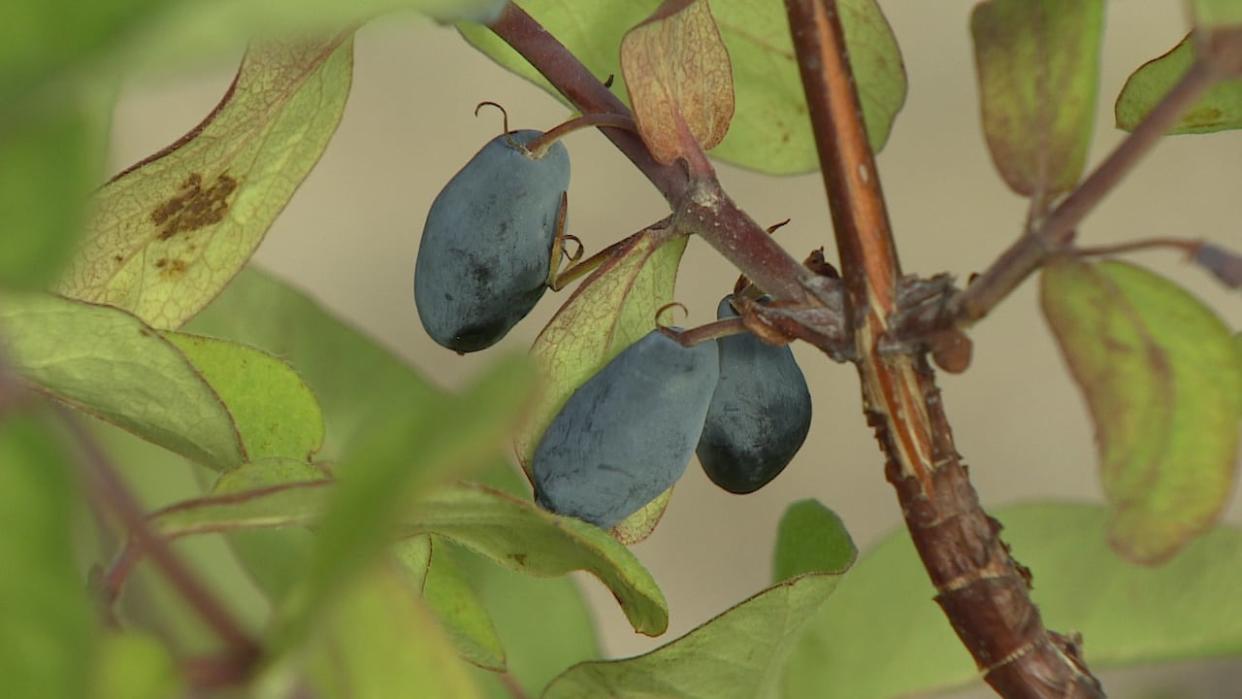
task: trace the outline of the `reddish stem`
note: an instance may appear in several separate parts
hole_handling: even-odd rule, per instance
[[[595,127],[606,127],[622,129],[634,133],[638,132],[637,126],[631,116],[607,112],[586,114],[570,119],[554,127],[525,145],[532,158],[541,159],[551,145],[570,133],[586,128]]]

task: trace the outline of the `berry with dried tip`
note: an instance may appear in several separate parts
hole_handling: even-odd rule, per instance
[[[557,233],[558,215],[568,186],[570,170],[568,154],[561,142],[552,143],[537,158],[524,147],[544,134],[534,130],[523,130],[499,135],[483,147],[444,187],[429,210],[416,260],[414,288],[416,307],[424,329],[438,344],[461,353],[477,351],[495,344],[537,304],[547,287]]]

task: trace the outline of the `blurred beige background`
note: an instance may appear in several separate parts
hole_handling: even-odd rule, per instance
[[[411,301],[411,275],[423,218],[438,189],[500,127],[493,112],[472,119],[473,105],[486,98],[507,105],[514,128],[549,128],[567,115],[555,100],[474,52],[453,31],[411,18],[395,18],[365,27],[357,41],[355,83],[343,123],[325,156],[273,228],[257,254],[259,263],[312,294],[446,386],[458,385],[501,351],[524,351],[558,304],[553,293],[492,352],[458,357],[424,336]],[[789,501],[814,496],[839,512],[862,548],[897,526],[901,517],[874,442],[861,417],[854,372],[797,346],[815,401],[814,426],[805,448],[782,476],[758,494],[739,498],[717,490],[692,463],[655,535],[634,549],[660,582],[671,605],[671,639],[766,586],[776,523]],[[882,2],[902,47],[910,81],[910,94],[879,165],[904,265],[912,273],[953,272],[961,278],[984,267],[1019,230],[1025,203],[1005,188],[993,169],[981,136],[967,23],[972,0],[891,0]],[[1038,498],[1098,499],[1090,424],[1040,316],[1030,282],[973,332],[976,361],[965,375],[941,377],[957,440],[985,504]],[[1163,145],[1082,227],[1082,240],[1099,244],[1150,235],[1204,236],[1242,247],[1242,134],[1179,137]],[[116,113],[112,162],[117,169],[169,143],[192,126],[216,103],[234,72],[236,55],[214,64],[130,81]],[[571,231],[593,251],[665,215],[664,202],[642,177],[596,133],[572,135]],[[1109,3],[1094,163],[1121,137],[1112,126],[1111,102],[1132,69],[1175,44],[1186,30],[1179,1],[1118,0]],[[761,223],[793,218],[778,237],[796,256],[831,242],[826,203],[818,175],[774,179],[725,166],[719,171],[727,190]],[[1182,687],[1170,696],[1242,697],[1242,668],[1232,663],[1206,663],[1150,672],[1113,686],[1114,696],[1130,696],[1130,687]],[[692,310],[691,322],[707,321],[736,274],[713,250],[694,239],[683,266],[676,296]],[[1130,258],[1175,277],[1203,296],[1235,327],[1242,327],[1242,303],[1169,253],[1148,253]],[[620,656],[646,650],[661,642],[633,634],[607,590],[584,578],[608,652]],[[1242,522],[1237,496],[1226,517]]]

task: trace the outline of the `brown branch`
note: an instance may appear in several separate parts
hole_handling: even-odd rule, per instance
[[[154,564],[207,626],[228,646],[229,654],[239,663],[249,667],[261,656],[260,647],[246,632],[229,611],[201,582],[169,547],[168,542],[150,529],[141,506],[130,492],[102,449],[77,416],[65,407],[56,405],[56,409],[83,454],[84,468],[91,491],[98,501],[115,515],[128,532],[135,547],[150,556]]]
[[[819,305],[821,282],[769,236],[764,229],[738,208],[713,178],[693,182],[682,165],[663,165],[655,161],[638,135],[619,129],[604,127],[599,130],[648,177],[677,213],[675,223],[687,232],[697,233],[746,274],[763,290],[778,299]],[[511,2],[489,28],[527,60],[572,104],[583,113],[610,113],[632,117],[626,106],[567,49],[522,9]]]
[[[990,684],[1001,696],[1031,698],[1103,697],[1102,689],[1080,659],[1076,644],[1046,630],[1029,595],[1028,572],[1014,561],[999,536],[1000,526],[983,511],[955,448],[933,373],[921,354],[881,354],[878,345],[888,330],[888,318],[896,311],[900,269],[877,173],[867,139],[835,0],[785,0],[819,153],[849,300],[865,412],[886,457],[886,475],[896,489],[911,536],[938,593],[937,601]]]
[[[1194,102],[1221,77],[1221,72],[1202,60],[1197,60],[1175,85],[1103,162],[1036,227],[1023,235],[1001,254],[998,259],[963,291],[948,300],[941,325],[956,324],[962,328],[980,320],[1053,255],[1071,242],[1078,225],[1119,183]]]

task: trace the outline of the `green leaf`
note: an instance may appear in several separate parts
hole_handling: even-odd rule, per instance
[[[1181,555],[1160,568],[1137,567],[1117,557],[1106,544],[1109,515],[1104,508],[1069,504],[1045,504],[1003,508],[994,514],[1002,521],[1016,557],[1035,573],[1033,595],[1049,628],[1080,631],[1085,639],[1085,653],[1093,669],[1242,654],[1242,599],[1236,593],[1236,581],[1242,574],[1242,530],[1223,526],[1190,544]],[[791,657],[786,675],[784,696],[791,699],[812,696],[827,699],[884,699],[979,683],[976,667],[933,600],[934,593],[907,533],[898,530],[864,555],[812,621]]]
[[[550,514],[530,502],[479,485],[461,484],[429,493],[397,517],[396,530],[405,537],[432,534],[448,539],[509,569],[542,576],[560,575],[575,570],[588,570],[615,594],[636,632],[657,636],[667,628],[667,608],[662,594],[651,577],[629,550],[599,529],[577,519]],[[331,482],[321,480],[261,489],[244,498],[235,492],[226,497],[208,497],[171,506],[153,514],[151,525],[170,539],[191,534],[271,527],[303,526],[321,521],[328,508],[333,489]],[[386,539],[381,532],[374,537],[380,542],[367,547],[381,546]]]
[[[779,2],[715,2],[711,8],[733,64],[736,108],[728,136],[711,153],[722,160],[772,174],[792,174],[818,169],[818,159],[784,7]],[[875,0],[842,0],[838,4],[871,145],[878,152],[886,142],[896,114],[905,102],[906,75],[895,37]],[[585,3],[572,0],[528,0],[520,5],[598,76],[620,75],[619,48],[624,33],[644,20],[660,5],[657,0],[616,3]],[[474,25],[460,25],[461,32],[469,42],[502,65],[560,97],[530,65],[486,28]],[[624,88],[619,81],[612,88],[625,100]]]
[[[537,696],[552,678],[574,663],[599,657],[600,653],[593,620],[595,615],[587,603],[576,580],[568,576],[552,577],[536,577],[496,565],[488,558],[465,549],[449,540],[440,538],[436,547],[437,557],[452,557],[481,599],[490,616],[506,654],[508,673],[531,696]],[[510,464],[502,463],[478,475],[482,484],[520,499],[529,499],[528,484]],[[511,699],[512,693],[495,673],[475,669],[476,678],[489,697],[496,699]],[[556,633],[530,634],[532,628],[556,629]]]
[[[628,659],[579,663],[555,679],[544,692],[543,699],[597,696],[622,697],[683,697],[689,699],[749,699],[777,697],[783,664],[805,624],[830,595],[857,553],[838,516],[812,499],[792,505],[782,522],[777,550],[784,550],[787,566],[805,571],[761,592],[683,636],[647,654]],[[832,555],[806,549],[794,554],[785,539],[792,536],[831,542]]]
[[[1099,56],[1103,26],[1104,4],[1102,0],[991,0],[975,5],[971,18],[984,131],[993,160],[1009,187],[1023,196],[1048,197],[1071,189],[1082,174],[1090,144],[1099,76]]]
[[[344,33],[328,40],[297,43],[263,42],[247,52],[234,82],[219,105],[197,127],[176,143],[118,175],[99,192],[81,249],[58,288],[68,296],[125,308],[159,329],[175,329],[208,303],[244,265],[268,229],[323,152],[342,115],[352,78],[352,40]]]
[[[253,461],[270,458],[283,458],[309,460],[321,447],[324,435],[324,420],[313,393],[293,369],[279,359],[263,351],[226,341],[180,333],[165,333],[165,338],[182,351],[225,403],[236,424],[248,457]]]
[[[534,342],[531,353],[544,379],[543,388],[514,442],[519,461],[529,475],[531,459],[542,435],[573,392],[625,348],[654,329],[657,311],[672,299],[678,267],[688,238],[682,236],[666,239],[664,230],[646,230],[632,237],[582,283],[558,311]],[[617,526],[631,543],[646,537],[658,522],[668,498],[666,494],[652,506],[639,511]]]
[[[421,589],[425,604],[436,614],[446,634],[465,661],[482,668],[502,673],[506,668],[505,653],[489,614],[467,578],[451,556],[439,554],[438,549],[447,544],[434,540],[431,562]]]
[[[1137,562],[1158,563],[1177,552],[1188,540],[1203,532],[1216,520],[1233,487],[1239,446],[1238,422],[1242,417],[1242,372],[1231,331],[1201,302],[1173,283],[1139,267],[1114,261],[1094,265],[1064,260],[1045,269],[1040,282],[1043,309],[1073,376],[1084,392],[1095,427],[1103,488],[1114,509],[1110,539],[1119,552]]]
[[[216,393],[178,349],[134,316],[121,310],[42,294],[7,294],[0,305],[0,324],[7,354],[17,371],[52,396],[199,463],[223,470],[246,461],[244,448],[230,413]]]
[[[96,665],[92,683],[91,699],[164,699],[168,697],[181,696],[183,692],[177,667],[163,644],[153,637],[130,632],[105,635],[102,639],[96,652],[95,661]]]
[[[778,582],[810,572],[844,573],[855,562],[857,551],[843,523],[837,514],[815,499],[806,499],[791,504],[786,510],[779,524],[774,559],[774,582]]]
[[[312,533],[307,529],[284,528],[280,529],[254,529],[229,533],[225,536],[229,545],[255,584],[259,587],[273,607],[278,607],[302,580],[312,554],[314,542]],[[227,495],[280,486],[292,483],[322,480],[327,476],[320,468],[297,459],[270,459],[249,464],[221,474],[211,490],[211,495]]]
[[[515,357],[493,363],[486,374],[464,393],[430,409],[418,402],[388,406],[392,415],[358,440],[342,460],[339,470],[342,485],[329,502],[318,529],[317,546],[309,567],[306,594],[291,611],[291,629],[296,630],[301,616],[318,613],[337,588],[374,559],[385,548],[388,533],[411,503],[433,486],[478,465],[497,453],[534,388],[534,375],[524,357]]]
[[[471,699],[480,695],[465,665],[457,658],[453,648],[428,612],[407,589],[396,572],[379,567],[343,589],[341,597],[298,654],[296,661],[308,676],[316,696],[347,699],[389,699],[393,697],[447,697]]]
[[[1231,26],[1242,25],[1242,3],[1237,0],[1192,0],[1191,6],[1193,11],[1196,27],[1201,28]]]
[[[1116,127],[1128,131],[1133,130],[1189,69],[1195,58],[1194,39],[1189,35],[1171,50],[1139,67],[1127,80],[1115,104]],[[1172,134],[1195,134],[1242,128],[1242,79],[1221,81],[1209,89],[1179,120],[1167,133]]]
[[[0,423],[0,532],[0,606],[0,671],[6,696],[34,699],[60,699],[85,696],[89,686],[89,673],[82,670],[90,664],[95,631],[94,614],[75,561],[72,525],[77,508],[74,478],[67,456],[52,433],[33,416],[9,412]]]
[[[102,175],[112,92],[98,89],[88,92],[88,99],[41,100],[9,110],[0,99],[0,184],[0,224],[4,231],[4,243],[0,248],[0,286],[39,290],[51,284],[69,259],[81,234],[86,200]],[[0,40],[0,53],[9,46]]]
[[[77,63],[84,61],[100,50],[114,44],[134,24],[163,4],[163,0],[102,0],[98,2],[82,3],[72,0],[7,0],[0,8],[0,26],[3,30],[3,39],[0,43],[0,106],[13,104],[16,97],[41,86],[44,82],[55,78]]]
[[[185,327],[188,331],[232,340],[263,349],[289,362],[312,388],[324,413],[327,433],[321,455],[326,460],[338,460],[343,446],[362,428],[383,418],[392,405],[414,402],[432,405],[445,397],[413,369],[374,341],[322,309],[314,300],[253,266],[239,274],[210,305]]]

